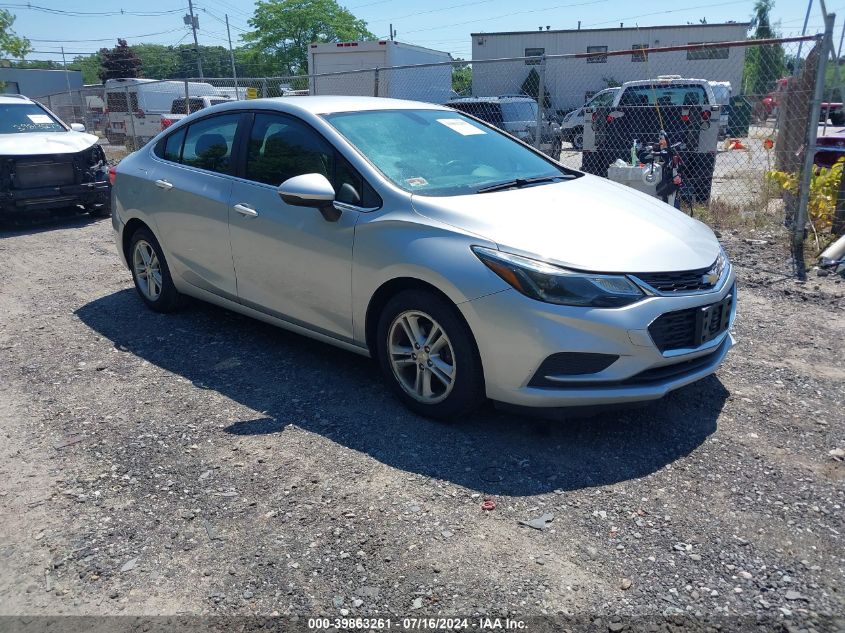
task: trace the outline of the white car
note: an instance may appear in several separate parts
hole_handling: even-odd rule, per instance
[[[583,134],[584,116],[585,108],[590,107],[606,107],[612,104],[615,96],[619,91],[620,87],[612,87],[600,91],[591,97],[585,104],[585,105],[566,114],[563,119],[561,125],[562,141],[571,143],[574,149],[579,150],[583,149]]]
[[[36,211],[80,207],[96,215],[110,215],[110,187],[106,157],[95,135],[87,134],[83,125],[75,123],[68,126],[44,106],[22,95],[0,95],[0,216],[29,215]]]

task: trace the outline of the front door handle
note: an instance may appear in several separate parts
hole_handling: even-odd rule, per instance
[[[159,179],[155,181],[155,185],[160,188],[165,190],[169,190],[173,188],[174,185],[166,180],[162,179]]]
[[[256,217],[259,215],[258,211],[249,206],[242,203],[238,203],[233,207],[238,213],[245,217]]]

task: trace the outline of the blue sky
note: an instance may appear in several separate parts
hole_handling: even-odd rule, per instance
[[[617,27],[620,22],[633,26],[680,24],[706,17],[708,22],[747,21],[752,13],[753,0],[695,0],[673,3],[660,0],[524,0],[517,2],[511,0],[351,0],[341,3],[369,24],[369,29],[378,36],[387,36],[392,21],[399,40],[450,52],[455,56],[467,58],[471,48],[470,33],[482,31],[532,30],[549,24],[554,29],[575,28],[579,19],[583,28]],[[23,0],[0,0],[0,5],[17,15],[14,31],[31,39],[36,52],[28,56],[33,59],[60,59],[59,48],[62,44],[69,53],[88,53],[113,43],[116,37],[126,37],[131,44],[145,42],[166,44],[189,43],[192,37],[182,22],[188,0],[146,0],[142,3],[123,0],[33,0],[32,5],[72,13],[86,13],[90,15],[56,15],[28,8]],[[194,0],[195,11],[200,20],[200,44],[226,45],[225,27],[221,21],[228,12],[232,28],[233,43],[237,44],[239,34],[249,28],[247,22],[253,11],[254,0]],[[807,0],[776,0],[773,15],[784,35],[800,35]],[[814,0],[808,32],[819,32],[823,27],[819,2]],[[845,12],[845,4],[840,6],[836,0],[828,0],[828,11]],[[148,15],[120,14],[121,10]],[[837,20],[837,42],[841,21]]]

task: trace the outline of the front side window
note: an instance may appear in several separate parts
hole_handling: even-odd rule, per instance
[[[278,186],[290,178],[304,174],[319,173],[326,177],[335,188],[336,201],[362,207],[378,207],[381,203],[377,195],[352,165],[347,161],[318,133],[305,123],[292,117],[273,114],[257,113],[255,117],[249,141],[245,177],[250,180],[274,186]]]
[[[607,55],[592,55],[586,58],[587,63],[607,63]],[[587,53],[598,53],[607,52],[608,48],[607,46],[587,46]]]
[[[295,119],[271,114],[256,114],[249,142],[245,177],[250,180],[276,186],[295,176],[312,173],[319,173],[330,179],[333,172],[333,150],[329,144],[307,125]]]
[[[0,134],[10,134],[36,132],[66,132],[66,128],[56,119],[40,106],[34,103],[23,103],[0,104]]]
[[[340,113],[324,115],[325,119],[354,146],[388,179],[403,190],[420,195],[439,196],[475,194],[479,189],[517,179],[550,178],[566,178],[570,173],[494,129],[469,118],[457,111],[420,109],[416,110],[383,110]]]
[[[237,113],[210,117],[189,125],[184,141],[181,160],[183,164],[220,173],[230,173],[232,165],[231,157],[238,125],[241,115]]]

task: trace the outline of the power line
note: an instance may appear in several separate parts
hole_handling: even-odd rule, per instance
[[[69,17],[99,17],[118,16],[123,15],[135,17],[153,17],[174,14],[182,12],[183,8],[169,10],[144,12],[119,10],[120,11],[104,11],[90,12],[58,9],[29,4],[5,4],[0,4],[0,8],[7,8],[21,10],[30,10]]]
[[[49,43],[53,42],[60,43],[72,43],[95,42],[106,42],[115,41],[117,37],[108,37],[110,38],[87,39],[48,39],[26,38],[33,42]],[[182,28],[181,27],[154,33],[120,36],[120,39],[133,39],[167,34],[182,30]]]

